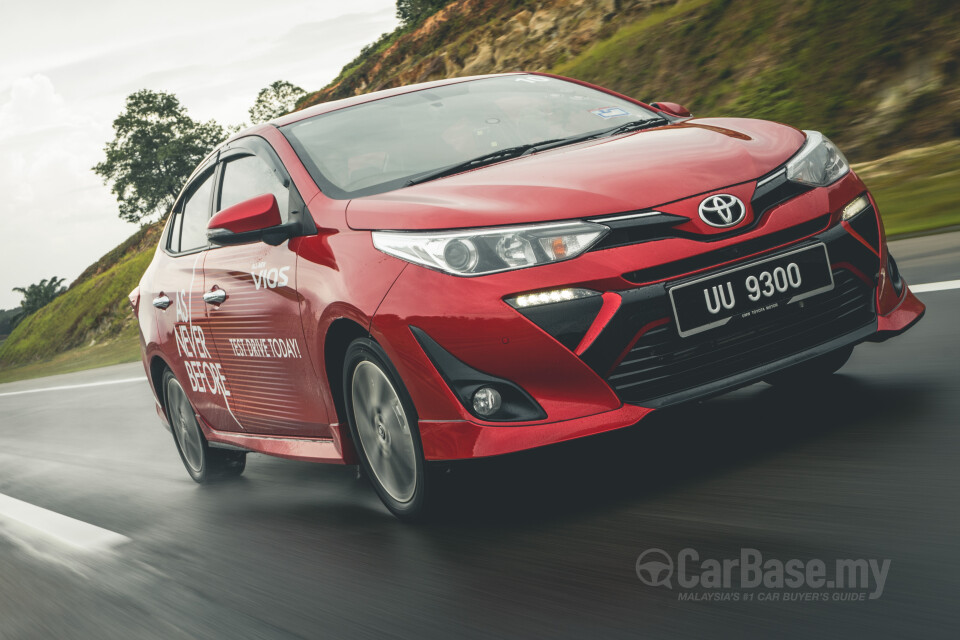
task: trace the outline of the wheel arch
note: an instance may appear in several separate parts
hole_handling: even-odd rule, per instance
[[[168,369],[172,370],[168,363],[159,355],[155,355],[150,359],[149,368],[150,383],[153,389],[158,402],[162,410],[166,413],[166,400],[163,388],[163,372]]]
[[[371,336],[365,328],[353,320],[341,317],[333,321],[326,332],[324,340],[324,361],[325,371],[338,422],[342,425],[346,424],[347,416],[343,396],[343,367],[348,347],[356,338],[367,338]]]

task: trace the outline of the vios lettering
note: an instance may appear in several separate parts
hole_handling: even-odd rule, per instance
[[[291,267],[287,266],[276,268],[266,268],[262,262],[252,266],[251,274],[256,290],[263,288],[271,288],[284,287],[288,286],[289,281],[288,272]]]

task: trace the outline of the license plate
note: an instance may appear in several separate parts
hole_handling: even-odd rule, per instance
[[[749,318],[833,289],[834,283],[827,250],[822,243],[728,270],[670,288],[669,293],[679,334],[683,337],[725,325],[735,318]]]

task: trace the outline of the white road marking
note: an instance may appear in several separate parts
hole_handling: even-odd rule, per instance
[[[960,288],[960,280],[953,280],[949,281],[945,281],[915,285],[909,285],[909,287],[914,293],[918,293],[956,289]]]
[[[130,540],[125,536],[4,495],[0,493],[0,522],[6,520],[21,524],[46,537],[85,551],[99,551],[106,550]]]
[[[139,377],[89,383],[32,389],[2,393],[0,393],[0,397],[11,396],[34,393],[67,390],[102,386],[116,384],[121,384],[135,382],[142,382],[147,380],[144,375]]]

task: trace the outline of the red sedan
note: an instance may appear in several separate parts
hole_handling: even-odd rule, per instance
[[[761,120],[693,117],[676,103],[647,104],[583,82],[541,74],[509,74],[432,82],[326,103],[241,132],[215,150],[191,175],[168,220],[159,249],[132,298],[139,321],[144,361],[162,420],[170,428],[187,471],[198,482],[241,474],[249,451],[302,460],[361,465],[386,506],[401,519],[423,516],[430,502],[427,462],[489,456],[545,445],[635,424],[656,409],[721,393],[762,380],[774,384],[804,384],[840,369],[856,344],[895,337],[919,320],[925,308],[909,291],[888,251],[876,203],[837,147],[821,134]]]

